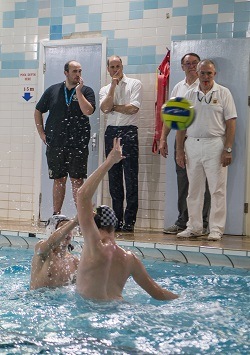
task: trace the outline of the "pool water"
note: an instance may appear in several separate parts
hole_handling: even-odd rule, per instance
[[[130,278],[124,290],[124,302],[98,303],[83,299],[77,294],[73,285],[56,289],[29,290],[30,262],[34,251],[9,248],[2,248],[0,252],[0,354],[119,354],[165,354],[250,354],[249,321],[250,270],[180,264],[151,260],[144,260],[144,264],[152,277],[163,286],[180,295],[179,299],[169,302],[163,302],[154,300],[135,284]]]

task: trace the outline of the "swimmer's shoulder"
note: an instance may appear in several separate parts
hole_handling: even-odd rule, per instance
[[[126,262],[130,264],[134,262],[134,258],[138,258],[135,255],[135,254],[128,250],[126,250],[120,247],[118,247],[117,253],[119,257],[122,257]]]

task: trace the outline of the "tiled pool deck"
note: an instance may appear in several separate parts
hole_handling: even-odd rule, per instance
[[[221,241],[214,242],[206,240],[206,237],[195,238],[186,240],[179,239],[174,235],[164,234],[160,232],[137,230],[133,233],[117,234],[117,243],[121,246],[132,251],[141,257],[154,258],[161,260],[197,264],[211,266],[221,266],[250,269],[250,237],[240,236],[224,235]],[[45,238],[45,233],[44,226],[37,226],[21,223],[13,225],[7,222],[0,222],[0,247],[11,247],[33,248],[39,238]],[[76,235],[74,242],[76,250],[80,251],[83,238]]]

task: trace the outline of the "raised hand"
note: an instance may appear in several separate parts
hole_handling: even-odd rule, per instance
[[[121,69],[118,69],[115,73],[113,77],[112,78],[112,85],[116,85],[114,86],[118,85],[119,82],[121,78]]]
[[[77,87],[76,85],[76,90],[80,90],[80,92],[82,88],[84,83],[82,77],[80,77],[79,80]]]
[[[120,142],[121,140],[121,138],[114,138],[113,144],[113,148],[109,154],[107,159],[110,159],[114,164],[119,162],[120,161],[125,158],[122,154],[122,147]]]

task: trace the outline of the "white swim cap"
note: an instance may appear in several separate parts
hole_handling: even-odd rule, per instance
[[[47,223],[46,224],[46,234],[48,238],[57,228],[59,223],[63,221],[69,221],[70,219],[64,215],[58,214],[60,215],[54,215],[48,219]]]

